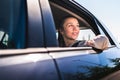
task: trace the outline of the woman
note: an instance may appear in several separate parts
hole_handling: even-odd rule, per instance
[[[100,35],[97,36],[92,40],[85,41],[87,40],[80,41],[76,40],[79,34],[80,30],[80,25],[77,19],[77,18],[70,16],[71,17],[67,17],[62,21],[61,25],[58,30],[59,31],[59,35],[58,39],[59,41],[59,45],[62,47],[82,47],[89,46],[102,50],[106,49],[108,46],[108,42],[109,44],[108,39],[106,36]],[[101,44],[101,43],[105,43],[101,45],[99,44]],[[99,45],[101,46],[99,48]]]

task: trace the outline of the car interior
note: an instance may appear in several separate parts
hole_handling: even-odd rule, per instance
[[[76,17],[79,21],[80,27],[80,32],[78,38],[78,40],[88,40],[92,39],[97,35],[101,34],[101,33],[105,35],[108,35],[104,32],[103,31],[100,27],[97,27],[96,22],[94,19],[95,18],[92,18],[88,15],[83,12],[82,10],[78,11],[71,8],[73,8],[76,6],[72,7],[72,3],[70,7],[68,4],[68,6],[57,3],[57,4],[51,1],[49,1],[53,17],[56,29],[56,35],[58,40],[58,28],[60,27],[60,23],[63,19],[64,17],[68,16],[72,16]],[[109,46],[112,46],[110,45],[114,43],[112,42],[110,38],[110,41]]]
[[[88,22],[83,18],[80,16],[79,16],[76,14],[67,9],[52,2],[50,2],[51,10],[52,11],[55,24],[56,28],[56,34],[58,38],[58,32],[57,34],[58,29],[57,31],[58,27],[60,27],[60,23],[63,19],[64,17],[69,16],[76,16],[74,17],[78,18],[80,24],[80,28],[81,32],[80,30],[80,36],[79,34],[78,40],[85,40],[92,39],[95,35],[95,34],[92,28]]]

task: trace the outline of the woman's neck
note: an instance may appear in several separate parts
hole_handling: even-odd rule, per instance
[[[76,40],[65,40],[65,44],[67,48],[68,47],[72,45],[74,43],[75,43]]]

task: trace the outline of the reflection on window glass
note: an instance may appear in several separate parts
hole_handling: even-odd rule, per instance
[[[5,45],[8,45],[8,35],[6,34],[4,39],[3,42]]]
[[[8,34],[4,33],[6,32],[0,31],[0,49],[6,49],[8,45]]]
[[[26,0],[0,0],[0,40],[1,46],[5,47],[3,45],[7,46],[7,49],[13,49],[24,48],[25,46],[25,39],[26,23],[26,3],[25,5],[26,1],[25,3]]]
[[[0,31],[0,42],[2,38],[2,37],[4,33],[5,32]]]

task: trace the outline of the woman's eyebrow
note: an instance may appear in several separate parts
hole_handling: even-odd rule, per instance
[[[73,23],[67,23],[66,26],[71,25],[73,25]]]

